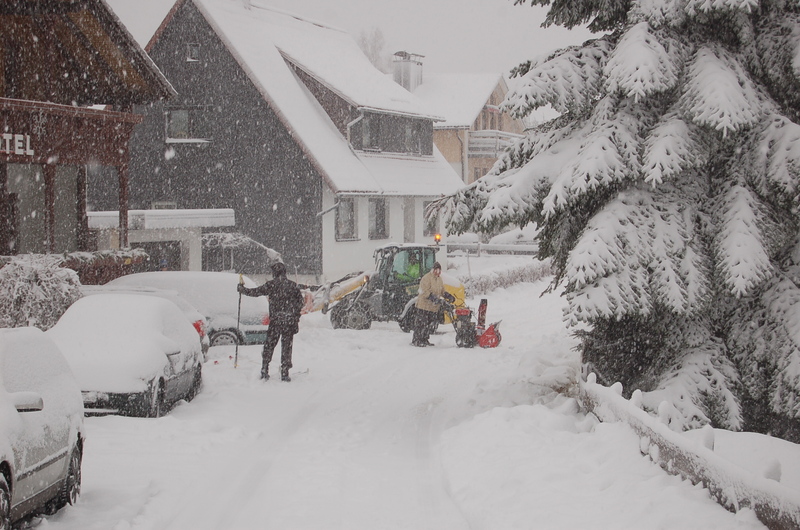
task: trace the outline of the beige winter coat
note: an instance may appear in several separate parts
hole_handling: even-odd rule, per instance
[[[422,277],[419,288],[419,296],[416,302],[416,307],[421,310],[436,312],[439,310],[440,306],[429,299],[429,295],[432,294],[439,299],[444,295],[445,291],[443,282],[441,278],[434,275],[432,270]]]

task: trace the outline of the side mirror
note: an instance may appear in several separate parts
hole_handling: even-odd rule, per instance
[[[18,412],[32,412],[41,411],[43,408],[43,399],[37,392],[25,392],[18,392],[11,394],[12,400],[15,407]]]

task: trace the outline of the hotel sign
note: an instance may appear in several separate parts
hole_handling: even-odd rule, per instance
[[[0,154],[9,154],[33,156],[34,152],[30,144],[30,135],[25,134],[3,133],[0,136]]]

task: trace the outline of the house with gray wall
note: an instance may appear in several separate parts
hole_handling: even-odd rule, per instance
[[[416,97],[374,68],[348,33],[321,24],[242,0],[178,0],[144,48],[178,93],[169,103],[155,103],[136,109],[146,117],[135,130],[130,143],[130,209],[234,209],[237,231],[280,253],[290,270],[312,281],[334,280],[349,272],[371,268],[373,249],[390,242],[433,242],[433,234],[442,230],[437,221],[424,219],[426,203],[456,190],[463,182],[433,144],[434,116]]]

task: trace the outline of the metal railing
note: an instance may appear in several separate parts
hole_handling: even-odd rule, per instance
[[[538,245],[534,244],[502,244],[480,243],[455,243],[447,242],[446,247],[447,255],[452,255],[458,252],[463,252],[472,255],[481,256],[482,253],[493,254],[524,255],[535,255],[538,250]]]

